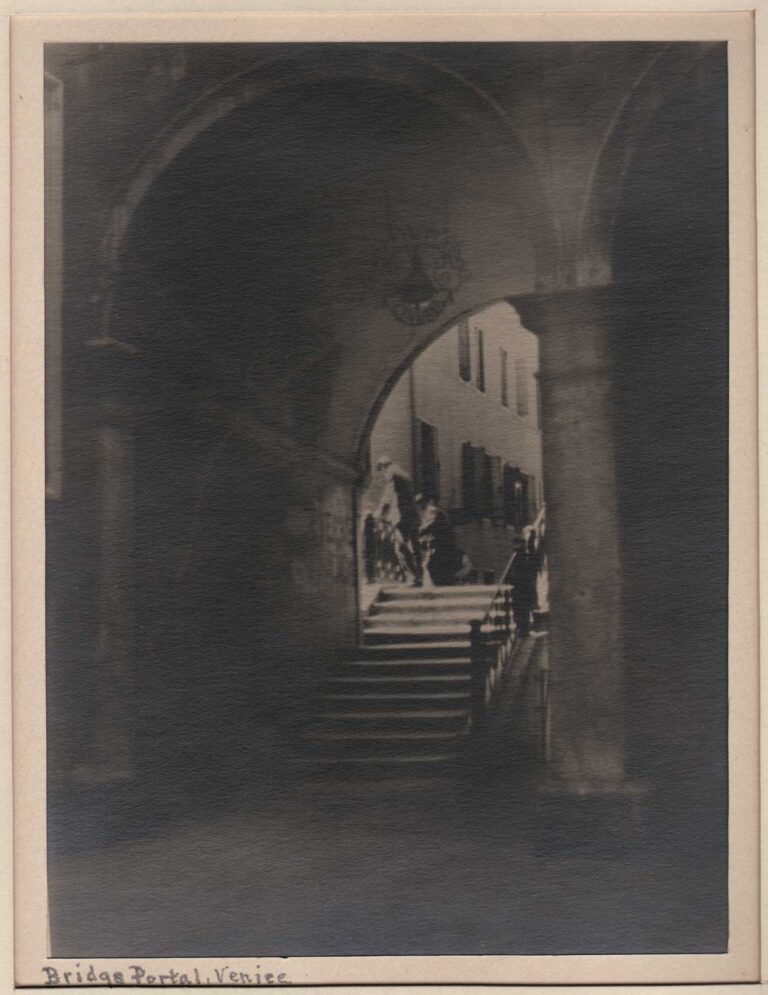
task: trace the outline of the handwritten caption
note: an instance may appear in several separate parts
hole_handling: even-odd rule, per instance
[[[62,987],[87,985],[126,986],[166,986],[170,987],[187,986],[285,986],[291,984],[285,973],[262,971],[260,964],[252,971],[235,970],[231,966],[198,968],[194,966],[183,971],[169,968],[161,972],[155,968],[151,970],[140,964],[130,964],[125,970],[105,970],[90,964],[82,965],[78,962],[72,970],[61,967],[43,966],[41,970],[44,987]]]

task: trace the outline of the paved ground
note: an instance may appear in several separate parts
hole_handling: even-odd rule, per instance
[[[523,783],[500,775],[480,788],[472,778],[431,785],[401,782],[355,787],[329,782],[290,786],[272,795],[257,793],[238,814],[175,826],[152,839],[128,841],[98,850],[57,856],[51,866],[52,937],[56,956],[349,955],[716,951],[723,949],[723,865],[707,840],[669,822],[632,825],[623,806],[602,810],[576,805],[542,808]]]

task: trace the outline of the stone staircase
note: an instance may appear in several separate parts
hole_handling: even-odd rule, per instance
[[[316,763],[338,767],[418,771],[431,770],[451,762],[462,752],[467,731],[470,708],[470,621],[483,617],[496,588],[484,585],[431,588],[383,587],[370,607],[363,624],[362,643],[355,658],[339,665],[320,688],[315,713],[305,733],[307,752]]]

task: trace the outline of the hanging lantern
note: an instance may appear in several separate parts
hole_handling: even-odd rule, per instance
[[[396,319],[406,326],[417,326],[436,320],[453,299],[453,294],[470,275],[462,259],[460,245],[446,229],[410,228],[391,228],[388,241],[381,251],[377,272],[378,284],[384,303]]]

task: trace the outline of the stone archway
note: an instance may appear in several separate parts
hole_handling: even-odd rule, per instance
[[[466,197],[461,206],[475,240],[477,280],[462,287],[444,316],[446,325],[491,299],[508,298],[542,342],[542,389],[549,498],[559,551],[553,561],[553,599],[571,606],[553,626],[553,639],[573,663],[558,702],[562,743],[561,786],[583,793],[620,791],[625,774],[620,574],[612,402],[613,371],[612,340],[622,306],[622,297],[610,288],[540,293],[559,251],[547,207],[524,152],[498,111],[450,76],[446,93],[440,88],[441,70],[421,65],[410,85],[403,87],[402,55],[377,59],[368,52],[353,57],[347,75],[315,66],[301,78],[317,91],[321,79],[364,81],[368,65],[379,93],[391,86],[426,119],[441,117],[441,150],[454,141],[446,175],[465,166],[478,130],[466,124],[477,108],[492,160],[491,198]],[[360,443],[382,387],[438,332],[428,324],[412,332],[386,313],[378,298],[351,293],[342,278],[346,267],[371,248],[358,215],[323,257],[323,274],[292,315],[294,336],[259,391],[241,380],[229,380],[224,404],[217,369],[238,373],[247,365],[219,353],[208,328],[203,328],[200,351],[191,361],[185,335],[166,336],[163,362],[149,361],[150,381],[157,371],[211,375],[205,413],[275,471],[280,484],[269,506],[275,513],[274,531],[281,537],[268,567],[286,588],[271,609],[291,622],[283,643],[308,655],[343,651],[354,638],[353,492]],[[296,95],[295,63],[260,70],[256,82],[248,76],[212,96],[161,140],[117,207],[103,252],[110,278],[102,302],[101,353],[108,358],[100,433],[103,505],[101,657],[105,681],[130,682],[134,651],[130,567],[130,525],[134,516],[134,404],[121,393],[121,383],[132,380],[131,366],[147,366],[139,345],[114,333],[115,278],[126,279],[126,239],[148,201],[215,127],[227,127],[242,110],[257,107],[278,89]],[[113,762],[106,776],[131,772],[131,730],[120,715],[107,711],[97,738]],[[521,167],[518,195],[537,193],[513,215],[503,215],[509,181]],[[316,641],[295,620],[303,612],[329,626]],[[366,217],[380,227],[383,199]],[[348,203],[366,203],[353,183]],[[185,234],[175,227],[171,244],[177,246]],[[472,136],[470,142],[454,144],[460,131]],[[333,578],[320,591],[316,577]],[[380,194],[383,185],[377,175],[372,186]],[[155,380],[160,395],[169,380]],[[157,345],[145,336],[154,357]],[[463,94],[455,108],[455,87]]]
[[[177,404],[188,405],[193,393],[202,398],[202,418],[221,427],[210,439],[214,450],[226,438],[253,452],[253,467],[266,458],[289,501],[270,503],[281,542],[271,545],[269,572],[285,581],[284,601],[269,609],[289,620],[282,644],[309,658],[336,651],[354,638],[354,582],[350,572],[349,526],[353,516],[350,495],[355,473],[351,450],[332,445],[314,430],[325,422],[333,427],[334,438],[355,440],[360,416],[334,386],[345,374],[325,365],[341,352],[347,357],[350,323],[370,320],[371,304],[346,306],[340,320],[328,311],[321,318],[327,327],[339,327],[346,339],[326,341],[309,354],[304,371],[288,370],[269,384],[270,398],[288,390],[296,400],[296,410],[265,420],[265,405],[254,412],[244,384],[226,386],[228,400],[221,404],[220,376],[228,377],[238,364],[221,352],[221,336],[211,338],[201,323],[189,325],[178,307],[170,326],[149,308],[142,279],[136,277],[135,256],[143,244],[159,244],[150,230],[165,179],[174,176],[185,156],[215,127],[225,128],[239,111],[247,112],[273,97],[292,98],[308,85],[317,91],[320,81],[389,87],[421,108],[422,119],[438,113],[447,138],[464,131],[472,143],[482,134],[495,154],[497,175],[516,163],[525,227],[538,265],[546,271],[553,250],[547,215],[523,151],[501,113],[476,89],[422,60],[415,61],[366,51],[350,55],[341,69],[333,59],[311,57],[303,68],[293,61],[277,63],[239,78],[201,101],[158,141],[116,207],[103,246],[104,289],[99,306],[101,325],[93,345],[102,383],[99,466],[102,498],[100,662],[103,682],[118,682],[124,701],[136,694],[136,633],[146,628],[137,613],[136,590],[146,577],[134,551],[137,505],[136,469],[160,453],[176,460],[186,448],[169,437],[164,450],[151,418],[161,419],[164,431],[175,418],[187,423]],[[95,741],[101,771],[91,770],[87,776],[104,780],[135,776],[135,735],[125,711],[107,709],[101,715]],[[387,357],[394,356],[411,334],[391,328]],[[290,606],[323,623],[311,637]],[[328,381],[318,396],[308,383],[319,374]],[[320,592],[314,578],[329,571],[334,580]],[[182,244],[184,236],[175,223],[170,244]],[[374,357],[371,376],[380,377],[381,357]],[[161,502],[177,499],[170,481]],[[148,434],[149,444],[137,447],[138,431]],[[357,348],[351,350],[351,366],[362,364]],[[171,530],[162,528],[155,538],[166,543]],[[522,286],[532,286],[538,277],[531,271]],[[180,662],[192,648],[173,650]],[[370,326],[369,339],[376,334],[378,317]],[[495,218],[488,223],[503,237]],[[188,469],[195,461],[190,449]]]
[[[475,84],[423,57],[404,55],[402,51],[384,52],[381,46],[350,45],[341,59],[338,52],[315,53],[310,45],[305,58],[274,59],[251,71],[243,72],[199,97],[158,135],[123,188],[113,208],[101,242],[102,293],[101,332],[108,335],[111,303],[110,287],[120,267],[124,241],[136,211],[155,182],[200,135],[238,109],[263,101],[275,93],[300,90],[320,81],[343,80],[374,81],[408,94],[411,98],[446,112],[485,143],[498,149],[513,162],[523,203],[530,203],[537,223],[537,271],[543,281],[554,268],[556,235],[536,173],[518,133],[502,109]]]

